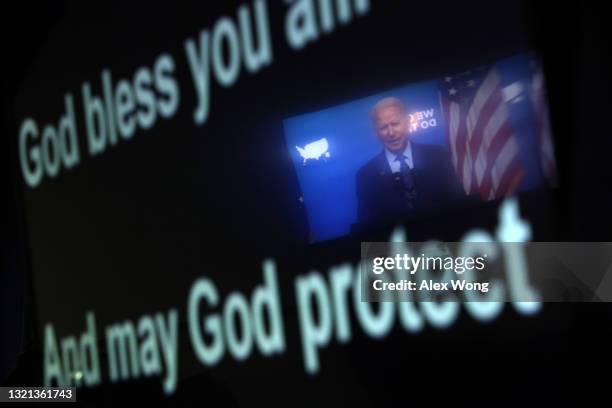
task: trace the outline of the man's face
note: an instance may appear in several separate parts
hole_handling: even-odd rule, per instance
[[[408,132],[406,126],[406,114],[399,106],[390,105],[377,110],[374,117],[374,123],[378,137],[386,148],[392,152],[402,152],[406,145]]]

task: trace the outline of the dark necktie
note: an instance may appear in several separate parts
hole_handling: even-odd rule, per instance
[[[395,177],[399,177],[401,182],[403,199],[404,198],[409,209],[414,209],[416,202],[416,193],[414,179],[412,172],[406,162],[406,156],[403,154],[397,154],[395,161],[399,161],[400,167],[399,175]]]

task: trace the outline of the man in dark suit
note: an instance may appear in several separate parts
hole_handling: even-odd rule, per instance
[[[360,168],[357,175],[358,217],[360,223],[368,223],[374,221],[400,219],[413,216],[420,216],[450,205],[465,195],[452,168],[449,155],[444,147],[411,142],[409,136],[409,118],[404,104],[398,98],[390,97],[378,102],[372,110],[372,118],[377,136],[383,145],[383,151]]]

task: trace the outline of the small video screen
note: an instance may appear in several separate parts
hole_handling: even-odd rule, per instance
[[[288,149],[298,177],[310,229],[309,238],[311,242],[319,242],[347,235],[353,231],[379,223],[436,215],[450,208],[494,200],[522,192],[546,188],[555,184],[556,168],[542,69],[536,58],[529,54],[520,54],[491,64],[413,84],[408,84],[336,106],[288,118],[283,123]]]

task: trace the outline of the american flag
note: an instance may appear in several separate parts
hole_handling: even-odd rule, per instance
[[[521,182],[525,173],[519,157],[518,143],[512,129],[497,70],[483,67],[454,76],[447,76],[440,81],[440,99],[446,125],[453,166],[466,194],[479,194],[483,200],[496,199],[513,193]]]
[[[534,60],[532,63],[532,76],[530,86],[530,97],[534,108],[539,137],[540,153],[540,158],[541,166],[545,176],[551,184],[555,184],[557,172],[554,154],[554,149],[551,132],[546,97],[543,72],[540,65]]]

